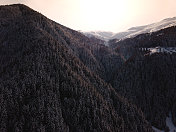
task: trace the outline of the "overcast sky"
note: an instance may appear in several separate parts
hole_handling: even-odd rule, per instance
[[[76,30],[81,30],[86,31],[95,30],[108,31],[119,32],[127,29],[134,26],[138,26],[148,24],[159,21],[166,18],[176,16],[176,0],[0,0],[0,5],[8,4],[21,3],[27,5],[43,14],[49,18],[61,24]]]

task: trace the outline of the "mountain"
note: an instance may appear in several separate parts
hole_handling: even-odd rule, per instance
[[[0,131],[3,132],[38,132],[36,131],[45,132],[83,132],[87,131],[116,132],[128,131],[141,132],[149,132],[153,131],[151,125],[145,118],[141,110],[122,96],[109,84],[105,82],[107,76],[111,76],[112,72],[121,67],[124,62],[121,55],[101,44],[101,41],[89,38],[76,31],[63,26],[49,19],[37,12],[24,5],[16,4],[17,5],[0,6],[0,81]]]
[[[161,130],[163,130],[168,131],[168,127],[166,124],[166,120],[169,115],[171,111],[173,125],[174,124],[176,127],[176,119],[175,117],[176,107],[175,101],[176,103],[176,96],[175,94],[176,90],[175,88],[176,84],[175,79],[176,65],[175,63],[176,59],[176,55],[175,53],[171,55],[163,54],[154,54],[150,56],[142,56],[138,55],[133,58],[126,63],[123,68],[114,74],[111,84],[116,90],[119,93],[136,105],[143,111],[146,118],[152,125]]]
[[[105,41],[107,41],[115,34],[113,32],[99,31],[91,31],[89,32],[79,31],[88,37],[90,38],[94,37]]]
[[[172,17],[174,18],[168,18],[163,20],[159,22],[153,23],[148,25],[133,27],[128,29],[128,30],[121,32],[116,33],[108,32],[101,32],[97,31],[93,32],[94,31],[90,32],[81,32],[85,35],[89,37],[93,37],[103,40],[108,41],[113,39],[117,39],[115,40],[118,41],[122,39],[131,38],[141,34],[148,33],[150,33],[155,32],[168,27],[175,26],[176,26],[176,17]],[[109,45],[107,41],[105,44],[108,45]]]
[[[111,46],[116,52],[123,55],[127,60],[122,67],[115,72],[114,73],[109,81],[116,90],[121,95],[122,95],[130,101],[138,106],[143,111],[146,118],[153,126],[161,130],[169,131],[167,123],[167,119],[171,112],[172,119],[172,123],[176,126],[176,81],[176,55],[175,51],[176,47],[176,26],[172,26],[152,33],[148,33],[139,35],[133,38],[129,38],[115,43]]]
[[[139,48],[149,48],[161,46],[162,47],[175,47],[176,44],[175,39],[175,26],[173,26],[155,32],[142,34],[138,35],[137,36],[133,38],[129,38],[119,41],[111,41],[111,44],[108,46],[113,49],[118,53],[125,57],[125,58],[129,58],[133,55],[136,50],[137,46]]]
[[[120,32],[118,33],[113,35],[110,39],[122,39],[134,37],[140,34],[155,32],[168,27],[175,26],[176,24],[176,17],[172,17],[174,18],[168,18],[163,20],[159,22],[153,23],[148,25],[133,27],[127,30],[128,31]]]

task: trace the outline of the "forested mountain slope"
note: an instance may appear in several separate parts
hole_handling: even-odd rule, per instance
[[[107,61],[114,62],[113,57],[118,63],[124,62],[118,54],[77,32],[56,23],[50,20],[38,13],[23,5],[13,5],[9,6],[0,6],[0,91],[0,132],[10,132],[14,131],[21,132],[65,132],[69,131],[74,132],[100,131],[109,132],[124,131],[126,132],[131,131],[148,132],[152,131],[151,126],[146,120],[141,110],[140,110],[134,105],[128,102],[128,100],[119,95],[115,90],[102,79],[107,72],[106,69]],[[108,69],[112,66],[108,66]]]
[[[176,35],[176,26],[173,26],[168,28],[160,30],[156,32],[151,33],[141,34],[133,38],[128,38],[124,40],[116,42],[117,41],[112,41],[110,45],[110,49],[111,48],[115,50],[120,54],[121,54],[126,57],[124,58],[128,58],[130,57],[136,53],[136,50],[139,50],[139,48],[146,48],[159,47],[157,46],[164,47],[176,47],[176,39],[175,41]]]
[[[172,120],[176,127],[176,110],[175,106],[176,98],[176,56],[175,52],[176,44],[176,27],[174,26],[149,34],[143,34],[138,36],[134,38],[124,40],[114,44],[112,46],[118,54],[123,54],[128,59],[121,68],[116,71],[112,76],[110,82],[117,92],[124,96],[139,107],[144,113],[147,120],[151,122],[152,125],[158,128],[163,130],[167,130],[166,119],[171,111],[173,120]],[[154,48],[153,53],[149,50],[150,48]]]

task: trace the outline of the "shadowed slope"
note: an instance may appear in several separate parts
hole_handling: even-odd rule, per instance
[[[108,85],[96,74],[90,70],[91,68],[84,61],[79,59],[81,55],[77,48],[81,45],[84,50],[89,49],[88,44],[82,45],[85,43],[92,41],[87,38],[72,30],[55,23],[38,13],[23,5],[14,5],[10,6],[0,6],[0,13],[0,74],[0,131],[4,132],[8,131],[31,132],[39,131],[44,132],[73,131],[77,132],[90,131],[102,131],[106,132],[123,131],[152,131],[151,127],[145,119],[141,111],[139,110],[133,105],[116,93],[112,87]],[[93,57],[89,60],[96,68],[99,63],[92,53]]]

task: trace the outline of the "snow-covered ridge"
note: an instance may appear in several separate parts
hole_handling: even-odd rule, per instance
[[[116,33],[101,31],[93,31],[87,32],[79,31],[81,32],[88,37],[92,37],[93,36],[99,39],[101,39],[107,41],[113,39],[118,39],[118,40],[134,37],[140,34],[147,33],[155,32],[160,30],[166,28],[173,26],[176,26],[176,17],[172,17],[174,18],[167,18],[159,22],[154,23],[147,25],[140,26],[134,27],[131,28],[123,32]]]
[[[163,20],[159,22],[153,23],[148,25],[133,27],[127,30],[127,31],[116,33],[118,34],[113,35],[111,39],[121,39],[134,37],[140,34],[147,33],[155,32],[160,30],[163,29],[173,26],[176,26],[176,17],[172,17],[174,18],[168,18]]]
[[[95,37],[102,40],[106,41],[110,40],[108,39],[110,38],[115,34],[113,32],[99,31],[93,31],[87,32],[81,31],[81,33],[82,33],[88,37]]]

